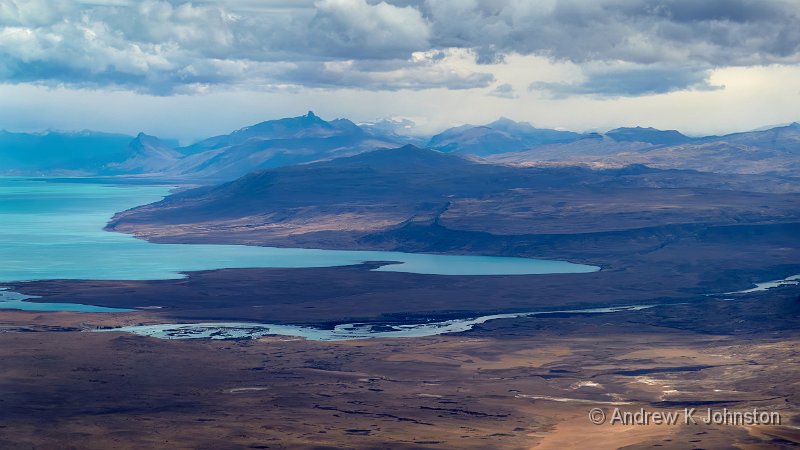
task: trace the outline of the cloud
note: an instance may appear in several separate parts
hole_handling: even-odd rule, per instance
[[[422,64],[401,64],[394,70],[371,70],[365,62],[345,61],[324,63],[312,62],[299,64],[285,75],[286,79],[308,87],[324,88],[337,87],[347,87],[371,90],[383,90],[394,91],[404,89],[418,90],[445,87],[452,90],[468,89],[485,87],[494,82],[493,74],[466,71],[460,72],[441,64],[430,65]]]
[[[436,70],[429,75],[419,74],[420,63],[411,60],[415,49],[429,49],[427,23],[417,9],[380,3],[370,5],[364,0],[321,0],[299,9],[273,3],[274,8],[247,13],[235,10],[240,3],[176,3],[150,0],[118,4],[0,0],[0,81],[27,82],[85,87],[113,86],[161,95],[190,91],[212,85],[301,85],[303,80],[290,78],[311,66],[320,68],[317,85],[336,85],[338,79],[344,87],[360,87],[364,89],[450,87],[485,86],[486,74]],[[341,75],[327,64],[363,60],[390,60],[394,67],[384,70],[372,63],[373,71]],[[397,77],[397,73],[406,73],[408,78]]]
[[[511,53],[542,55],[578,63],[602,61],[620,61],[644,64],[658,62],[692,61],[719,66],[800,62],[800,1],[792,0],[712,0],[699,2],[695,0],[570,0],[531,2],[508,0],[428,0],[417,3],[432,29],[431,43],[438,46],[456,46],[476,49],[480,58],[490,59]]]
[[[574,95],[588,95],[608,97],[627,97],[653,95],[685,90],[704,91],[724,89],[724,86],[713,85],[709,83],[710,70],[685,67],[657,66],[624,66],[589,70],[583,81],[570,83],[534,82],[529,86],[529,90],[534,91],[539,90],[546,91],[552,96],[558,98]]]
[[[429,38],[430,32],[428,24],[423,18],[420,11],[409,6],[399,7],[385,3],[369,4],[364,0],[321,0],[315,3],[316,13],[309,25],[309,37],[313,48],[327,56],[350,58],[395,58],[409,55],[415,51],[430,48]]]
[[[515,92],[511,84],[500,84],[495,89],[491,91],[488,95],[500,98],[514,99],[519,97]]]
[[[800,0],[545,0],[534,2],[511,0],[200,0],[193,2],[158,0],[130,1],[0,0],[0,82],[93,87],[115,87],[162,95],[205,89],[211,86],[301,86],[379,90],[486,87],[493,82],[492,68],[507,63],[509,55],[534,55],[577,64],[587,72],[587,81],[573,85],[549,85],[548,90],[562,94],[641,95],[684,89],[708,89],[708,69],[774,64],[800,65]],[[599,71],[591,69],[599,64],[639,67],[634,69]],[[470,54],[469,62],[451,57],[456,50]],[[647,82],[647,76],[667,75],[666,79]],[[497,89],[492,95],[507,95]]]

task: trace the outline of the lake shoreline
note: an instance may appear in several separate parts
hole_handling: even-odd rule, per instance
[[[630,280],[631,272],[597,272],[586,274],[568,274],[517,276],[446,276],[372,271],[379,263],[367,263],[350,266],[325,268],[286,269],[224,269],[186,273],[186,278],[166,280],[51,280],[0,283],[0,287],[37,298],[25,299],[30,302],[83,304],[111,308],[132,309],[164,322],[244,321],[324,327],[353,322],[388,323],[420,323],[430,320],[452,320],[491,314],[566,309],[579,309],[639,304],[671,304],[685,302],[717,301],[726,297],[718,294],[729,290],[720,288],[709,298],[709,291],[695,292],[679,289],[666,289],[640,292],[631,290],[623,295],[613,287],[623,279]],[[582,294],[593,288],[595,293],[590,298]],[[798,273],[786,267],[787,274]],[[755,292],[744,296],[761,294]]]
[[[58,279],[151,280],[181,278],[185,272],[226,268],[250,268],[259,267],[282,268],[330,267],[357,264],[366,261],[393,261],[397,263],[374,268],[379,271],[395,271],[451,275],[585,273],[597,271],[600,267],[572,263],[564,260],[468,255],[450,255],[419,252],[401,252],[319,249],[304,247],[269,247],[244,245],[174,244],[156,244],[122,233],[109,232],[104,228],[117,211],[162,199],[167,195],[167,187],[160,185],[114,185],[94,183],[81,183],[79,178],[70,183],[32,179],[0,177],[0,260],[9,262],[0,267],[0,282]]]

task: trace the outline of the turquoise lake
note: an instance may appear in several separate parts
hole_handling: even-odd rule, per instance
[[[383,266],[375,270],[444,275],[503,275],[595,272],[599,267],[559,261],[524,258],[420,254],[374,251],[347,251],[226,245],[154,244],[124,234],[104,231],[103,227],[115,213],[135,206],[157,201],[169,193],[170,186],[134,185],[109,185],[72,180],[63,182],[24,178],[0,177],[0,282],[52,279],[95,279],[140,280],[183,278],[182,272],[226,268],[295,268],[343,266],[369,261],[396,261],[400,263]]]
[[[226,268],[268,267],[277,268],[326,267],[356,264],[365,261],[397,261],[403,263],[384,266],[377,270],[430,274],[457,275],[540,274],[595,272],[597,267],[558,261],[522,258],[420,254],[374,251],[347,251],[226,245],[154,244],[120,233],[107,232],[102,229],[114,213],[139,205],[157,201],[169,192],[167,186],[108,185],[92,183],[54,182],[15,178],[0,178],[0,281],[55,279],[108,279],[139,280],[181,278],[180,272]]]

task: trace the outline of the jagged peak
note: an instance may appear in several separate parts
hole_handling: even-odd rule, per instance
[[[152,135],[147,134],[143,132],[139,132],[133,140],[135,142],[160,142],[162,141],[159,137]]]
[[[146,132],[139,132],[136,136],[134,140],[140,140],[138,141],[145,140],[157,140],[155,141],[161,140],[159,137],[145,133]]]

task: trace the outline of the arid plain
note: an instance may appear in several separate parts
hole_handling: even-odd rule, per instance
[[[0,375],[2,423],[0,442],[3,448],[65,448],[61,442],[71,442],[73,448],[551,448],[794,448],[798,441],[798,379],[797,288],[786,288],[779,294],[748,294],[735,301],[714,300],[609,314],[567,314],[488,322],[469,333],[422,338],[316,342],[284,337],[228,341],[188,340],[169,341],[120,333],[91,333],[79,331],[105,326],[166,320],[150,312],[114,314],[3,312],[4,331],[17,326],[26,332],[1,332],[3,369]],[[770,410],[781,413],[781,426],[679,425],[593,425],[588,418],[590,408],[613,410],[683,411],[686,407]]]
[[[409,146],[327,161],[261,171],[216,187],[180,191],[160,201],[117,213],[102,234],[127,233],[159,244],[225,244],[546,258],[598,266],[597,272],[532,275],[432,275],[374,270],[394,261],[371,261],[342,267],[274,269],[260,268],[193,271],[178,279],[136,281],[63,279],[2,283],[1,288],[32,296],[26,302],[71,303],[135,310],[117,313],[0,311],[0,448],[145,448],[611,448],[793,448],[800,444],[798,355],[800,287],[793,277],[800,273],[800,218],[798,182],[788,177],[652,169],[640,166],[603,170],[574,167],[533,168],[490,164]],[[423,337],[320,341],[275,335],[233,340],[165,340],[112,330],[119,326],[211,322],[251,322],[330,329],[339,324],[366,323],[378,328],[530,312],[548,313],[487,321],[463,332]],[[679,413],[694,408],[700,418],[707,409],[780,413],[781,424],[611,424],[615,411]],[[610,312],[573,312],[579,310],[629,306],[645,308]],[[780,286],[752,290],[757,283],[786,279]],[[590,420],[598,407],[607,420],[598,426]]]

